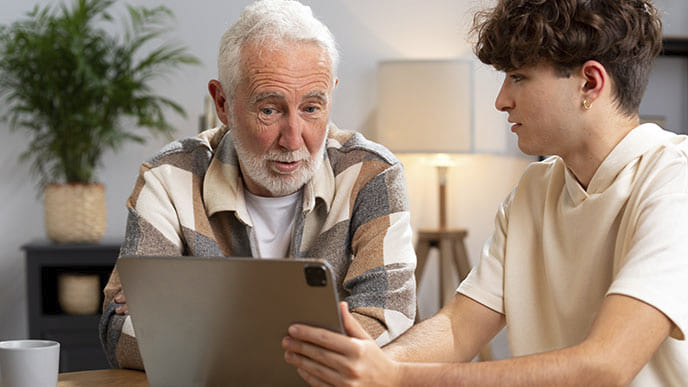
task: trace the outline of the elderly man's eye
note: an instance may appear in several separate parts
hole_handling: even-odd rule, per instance
[[[304,111],[308,113],[315,113],[320,110],[319,109],[317,106],[308,106],[304,108]]]
[[[275,113],[275,109],[271,108],[262,108],[261,111],[262,114],[267,115],[271,115]]]

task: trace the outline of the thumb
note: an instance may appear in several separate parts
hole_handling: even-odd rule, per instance
[[[344,327],[347,334],[351,337],[368,340],[372,340],[372,337],[368,333],[361,325],[358,321],[350,312],[348,308],[348,304],[343,300],[339,305]]]

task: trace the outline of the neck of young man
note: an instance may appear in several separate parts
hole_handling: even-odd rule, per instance
[[[581,186],[586,189],[601,164],[611,152],[623,139],[630,131],[637,127],[639,123],[637,114],[631,117],[620,115],[613,115],[605,119],[597,120],[593,120],[581,130],[581,138],[578,146],[566,154],[560,155],[564,161],[567,167],[577,179]]]

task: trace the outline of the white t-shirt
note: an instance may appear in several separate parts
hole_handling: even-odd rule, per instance
[[[528,167],[515,189],[501,206],[496,217],[495,232],[483,248],[480,263],[458,288],[459,292],[506,316],[511,354],[517,356],[558,349],[582,342],[591,328],[595,316],[607,294],[623,294],[644,301],[661,311],[673,321],[675,329],[633,381],[633,386],[688,386],[688,343],[684,340],[688,331],[688,138],[664,131],[654,124],[645,124],[634,129],[618,144],[599,167],[585,191],[559,157],[552,157]]]
[[[295,215],[301,195],[301,190],[289,195],[280,197],[261,197],[244,190],[247,208],[253,224],[254,242],[251,248],[255,247],[254,256],[262,258],[280,258],[287,257],[295,221]]]

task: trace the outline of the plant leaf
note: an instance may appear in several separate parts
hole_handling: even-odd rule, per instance
[[[31,171],[39,177],[40,184],[50,181],[92,181],[105,151],[119,149],[125,142],[145,142],[145,137],[136,133],[142,129],[169,137],[174,130],[167,118],[169,112],[184,115],[184,109],[166,96],[157,94],[152,86],[152,82],[183,66],[201,63],[184,46],[164,40],[172,29],[173,12],[163,6],[152,8],[128,6],[126,16],[120,20],[125,35],[121,37],[111,32],[114,19],[109,10],[116,0],[73,0],[70,4],[62,3],[57,6],[36,6],[22,19],[0,27],[0,96],[7,107],[3,120],[9,122],[11,130],[24,130],[30,143],[19,159],[31,163]],[[137,126],[124,128],[122,122],[133,122]]]

